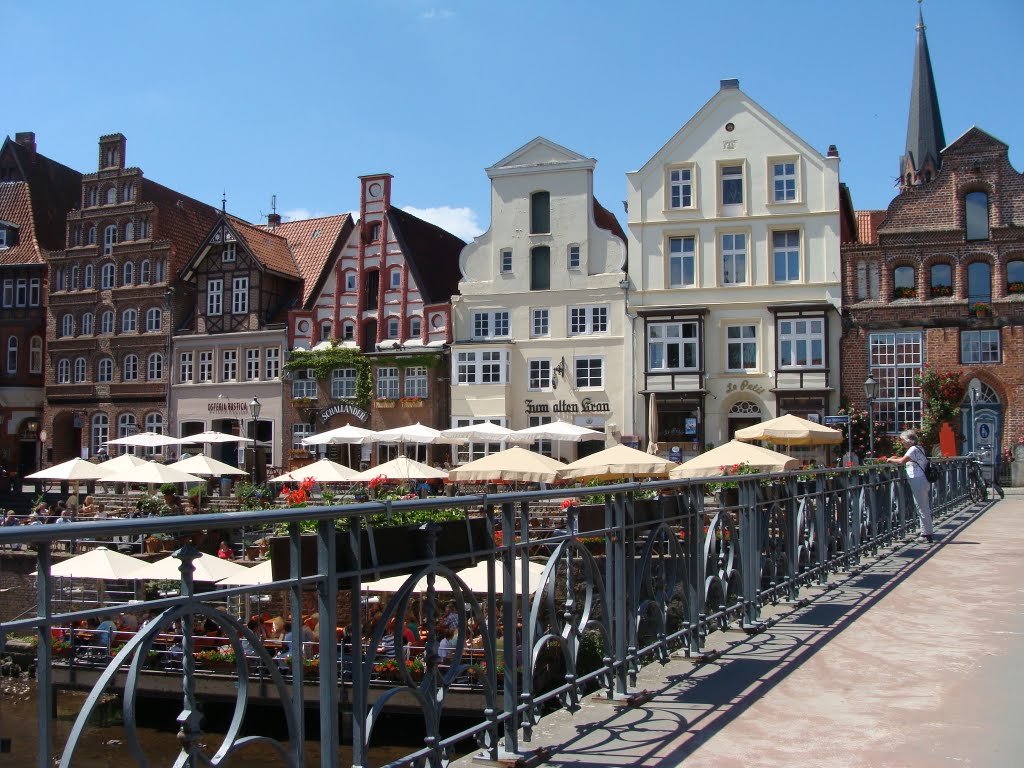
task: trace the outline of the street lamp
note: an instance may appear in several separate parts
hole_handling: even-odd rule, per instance
[[[980,387],[974,385],[976,380],[971,383],[969,388],[970,400],[970,450],[972,454],[976,452],[976,435],[977,429],[975,420],[976,416],[976,407],[979,396]]]
[[[874,435],[873,426],[874,422],[873,403],[877,396],[879,387],[879,383],[870,374],[864,383],[864,391],[868,405],[869,427],[869,449],[868,456],[874,459]]]
[[[252,454],[252,469],[254,481],[258,483],[262,479],[259,475],[257,458],[256,454],[257,448],[257,427],[258,419],[262,406],[255,395],[249,404],[249,411],[252,418],[252,433],[253,437]]]

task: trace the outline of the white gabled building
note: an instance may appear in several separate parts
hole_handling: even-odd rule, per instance
[[[568,459],[618,442],[633,430],[631,380],[624,361],[626,237],[616,218],[593,198],[594,160],[538,137],[486,170],[492,184],[490,229],[461,251],[459,294],[453,298],[453,324],[451,409],[453,427],[487,420],[517,429],[558,419],[605,431],[607,440],[540,448]],[[474,445],[457,449],[458,462],[477,457],[497,446]]]
[[[629,312],[634,315],[636,407],[650,425],[656,415],[657,435],[646,435],[665,455],[678,446],[683,458],[728,441],[737,428],[788,412],[818,420],[838,407],[840,315],[840,203],[839,156],[833,146],[825,157],[740,90],[738,80],[723,80],[719,91],[639,170],[628,174],[628,214],[631,290]]]

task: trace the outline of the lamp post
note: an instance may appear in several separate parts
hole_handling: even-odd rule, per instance
[[[262,479],[259,475],[256,453],[257,447],[257,428],[258,418],[262,407],[257,397],[254,396],[249,405],[249,411],[252,418],[252,436],[253,434],[252,455],[253,462],[252,464],[253,480],[258,484]]]
[[[864,390],[868,406],[869,426],[869,448],[868,457],[874,458],[874,431],[873,426],[874,422],[873,403],[878,394],[879,384],[870,374],[864,383]]]
[[[976,414],[976,405],[978,400],[980,387],[972,386],[969,388],[970,400],[970,453],[976,453],[976,435],[977,429],[975,420]]]

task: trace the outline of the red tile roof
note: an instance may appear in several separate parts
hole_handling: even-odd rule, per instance
[[[42,263],[39,246],[37,242],[31,202],[29,185],[23,182],[2,182],[0,186],[0,222],[18,225],[17,242],[14,246],[0,249],[0,264],[13,264]]]
[[[301,279],[301,275],[289,247],[289,243],[278,233],[269,231],[264,227],[253,225],[233,216],[227,216],[228,223],[253,256],[269,270],[292,278]]]
[[[176,278],[179,269],[187,263],[208,234],[220,215],[220,211],[213,207],[186,196],[174,190],[147,179],[142,179],[141,200],[155,204],[158,211],[158,218],[154,230],[154,235],[157,240],[169,240],[173,243],[175,256],[171,271]]]
[[[858,242],[861,244],[878,244],[878,228],[885,221],[886,215],[886,210],[870,210],[866,211],[856,211],[857,220]]]
[[[304,307],[322,280],[330,255],[344,244],[343,240],[348,234],[354,224],[349,214],[340,214],[323,217],[286,222],[272,227],[265,225],[256,228],[271,232],[287,240],[299,274],[304,280],[302,304]]]

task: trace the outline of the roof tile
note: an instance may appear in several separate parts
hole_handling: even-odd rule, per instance
[[[17,244],[0,250],[0,264],[8,265],[13,264],[42,263],[39,246],[37,240],[31,202],[29,185],[23,182],[2,182],[0,186],[0,221],[18,225]]]
[[[350,214],[338,214],[324,217],[285,222],[275,226],[261,225],[255,228],[271,232],[287,240],[289,246],[300,276],[304,281],[302,305],[307,303],[320,279],[329,258],[345,228],[346,222],[351,223]]]

